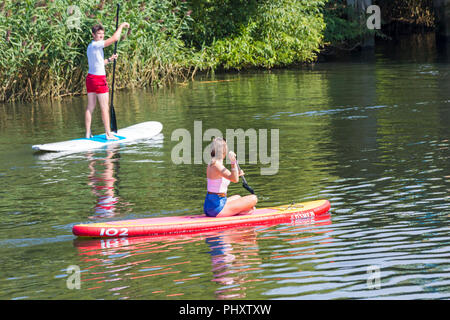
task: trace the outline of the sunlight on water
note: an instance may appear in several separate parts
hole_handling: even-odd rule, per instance
[[[66,140],[83,135],[84,97],[54,102],[0,105],[0,181],[3,187],[0,191],[0,248],[3,259],[0,280],[0,298],[5,299],[415,299],[450,299],[450,279],[449,130],[448,63],[418,62],[401,63],[387,58],[380,51],[375,61],[353,63],[347,62],[318,64],[310,70],[293,70],[216,76],[220,83],[201,78],[187,84],[155,92],[141,91],[118,93],[115,105],[119,128],[152,119],[164,124],[163,133],[154,139],[90,152],[70,154],[32,154],[31,144]],[[173,130],[183,128],[193,133],[195,121],[202,121],[203,130],[215,128],[223,132],[228,128],[279,129],[279,169],[276,175],[266,176],[259,174],[267,164],[242,162],[247,180],[259,197],[258,206],[263,207],[327,198],[331,203],[331,216],[321,220],[307,219],[291,224],[249,227],[198,234],[148,238],[76,239],[70,231],[77,223],[195,214],[201,214],[206,185],[204,164],[173,164],[171,152],[178,142],[171,139]],[[80,289],[68,289],[70,265],[78,266],[81,273]],[[239,183],[229,187],[230,194],[248,194]],[[101,130],[100,113],[94,115],[93,130]]]

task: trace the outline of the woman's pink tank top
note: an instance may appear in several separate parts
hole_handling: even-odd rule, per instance
[[[230,184],[230,180],[227,179],[222,177],[223,178],[215,179],[211,179],[207,178],[207,190],[208,192],[219,193],[225,193],[226,195],[228,186]]]

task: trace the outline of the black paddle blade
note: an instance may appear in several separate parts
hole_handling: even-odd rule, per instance
[[[111,131],[115,133],[117,133],[117,124],[115,112],[114,107],[111,103],[110,112],[110,123]]]
[[[251,194],[255,194],[254,190],[249,186],[245,178],[242,175],[243,183],[244,184],[242,184],[244,188],[250,192]]]
[[[242,176],[242,178],[243,184],[242,184],[244,188],[252,194],[255,194],[254,190],[249,186],[244,176]],[[236,163],[238,170],[241,170],[238,163],[236,161]]]
[[[247,190],[252,194],[255,194],[254,190],[247,184],[243,182],[243,187]]]

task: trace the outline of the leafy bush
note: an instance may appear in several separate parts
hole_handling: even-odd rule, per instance
[[[316,58],[323,40],[323,31],[325,27],[321,9],[326,1],[316,0],[303,1],[293,0],[276,0],[254,1],[226,0],[224,1],[210,1],[197,3],[194,12],[203,8],[205,13],[201,19],[200,25],[195,21],[193,29],[199,31],[189,38],[197,47],[201,45],[203,50],[207,51],[211,66],[227,69],[239,69],[253,67],[271,68],[312,61]],[[216,18],[220,14],[220,19]]]

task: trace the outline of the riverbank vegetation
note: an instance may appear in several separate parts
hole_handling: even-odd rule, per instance
[[[374,31],[368,29],[357,19],[352,18],[354,8],[348,5],[346,0],[163,0],[134,1],[121,2],[120,21],[128,21],[132,27],[124,32],[117,49],[120,57],[117,64],[116,88],[155,87],[192,78],[197,72],[213,72],[219,70],[240,70],[252,68],[275,68],[313,62],[321,51],[328,46],[355,48],[363,37],[373,36]],[[0,89],[0,101],[31,100],[46,97],[59,97],[84,93],[84,82],[87,70],[86,47],[92,39],[90,32],[92,25],[101,22],[106,30],[106,37],[111,36],[115,28],[116,1],[107,0],[72,0],[24,1],[0,0]],[[411,12],[388,1],[379,0],[383,8],[393,7],[386,13],[395,18]],[[426,8],[430,0],[408,0],[411,6]],[[429,21],[431,17],[420,10],[415,21]],[[105,49],[105,56],[112,55],[112,47]]]

